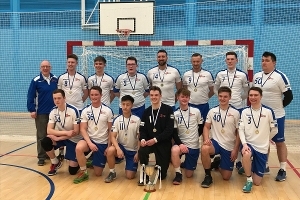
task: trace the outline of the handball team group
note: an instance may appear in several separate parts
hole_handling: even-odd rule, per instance
[[[95,73],[87,78],[75,70],[79,59],[75,54],[67,55],[67,71],[58,77],[52,74],[50,61],[45,60],[40,63],[40,74],[32,79],[28,90],[27,107],[36,125],[38,166],[44,166],[46,158],[51,160],[48,176],[56,175],[65,158],[69,163],[68,172],[76,177],[73,182],[77,184],[89,179],[88,167],[93,168],[95,176],[101,176],[106,163],[109,168],[109,173],[104,180],[108,184],[117,178],[115,164],[125,161],[125,176],[129,179],[134,179],[139,168],[137,185],[142,186],[151,181],[140,166],[148,166],[149,154],[154,153],[155,163],[160,169],[159,178],[165,180],[169,166],[174,168],[173,185],[180,185],[183,180],[183,171],[186,178],[192,177],[200,157],[205,174],[200,183],[201,187],[208,188],[213,182],[211,171],[217,169],[224,180],[229,180],[235,167],[239,174],[245,174],[245,184],[241,190],[246,193],[251,192],[253,184],[260,185],[264,175],[270,173],[268,162],[270,142],[275,142],[280,166],[275,181],[286,181],[287,150],[284,137],[285,107],[291,103],[293,96],[289,81],[285,74],[276,69],[276,56],[270,52],[263,52],[261,60],[261,71],[254,74],[253,83],[249,83],[247,73],[236,68],[238,58],[236,52],[227,52],[224,57],[227,67],[213,76],[208,69],[202,69],[202,55],[198,53],[191,55],[191,68],[181,76],[179,70],[167,64],[168,56],[166,50],[158,50],[157,55],[158,65],[149,69],[146,75],[138,71],[138,60],[134,57],[128,57],[125,62],[125,72],[114,78],[105,72],[106,59],[100,55],[94,59]],[[119,115],[115,116],[110,106],[112,101],[119,97]],[[209,100],[213,95],[217,95],[218,105],[209,105]],[[149,97],[151,104],[147,109],[144,100]],[[88,97],[91,103],[87,106],[83,106]],[[249,106],[245,107],[243,101],[249,101]],[[59,149],[59,156],[55,155],[55,149]],[[177,101],[179,108],[174,108]],[[202,139],[202,147],[198,144]]]

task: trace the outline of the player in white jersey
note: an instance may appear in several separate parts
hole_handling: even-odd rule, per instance
[[[229,103],[231,95],[231,89],[225,86],[221,86],[218,91],[218,95],[219,105],[211,109],[208,114],[203,130],[203,144],[201,150],[201,158],[202,162],[205,172],[205,176],[204,180],[201,184],[202,187],[207,188],[212,184],[211,168],[214,167],[215,168],[220,166],[220,172],[224,180],[229,180],[232,174],[232,171],[234,166],[234,162],[237,157],[240,141],[238,133],[238,127],[239,119],[240,115],[238,110],[230,105]],[[214,159],[214,163],[211,163],[210,155],[220,154],[222,159]],[[209,137],[209,132],[211,132],[211,140]]]
[[[53,91],[53,99],[56,106],[52,109],[49,115],[49,120],[47,128],[47,137],[43,138],[41,141],[42,148],[46,151],[47,155],[50,157],[51,161],[50,171],[48,173],[49,176],[52,176],[56,174],[58,169],[62,166],[62,162],[56,158],[54,150],[62,146],[66,146],[66,153],[65,157],[69,162],[69,172],[71,175],[75,175],[79,168],[76,158],[75,150],[77,142],[82,139],[81,135],[79,133],[79,128],[80,118],[79,111],[75,107],[71,105],[66,103],[65,98],[65,93],[62,89],[57,89]]]
[[[290,104],[293,98],[293,94],[291,88],[290,83],[286,75],[275,68],[276,64],[276,57],[274,53],[268,52],[264,52],[262,56],[262,71],[255,74],[253,79],[254,81],[254,86],[261,88],[263,92],[262,103],[263,104],[273,109],[274,110],[278,125],[278,132],[272,140],[276,143],[277,153],[280,164],[280,169],[275,179],[277,181],[284,181],[286,178],[286,170],[287,152],[287,148],[285,142],[284,134],[285,116],[285,112],[284,107]],[[269,173],[269,168],[267,163],[265,171]]]
[[[199,135],[202,134],[203,124],[203,120],[200,111],[196,108],[189,106],[189,103],[191,92],[185,88],[181,88],[176,92],[179,103],[179,107],[174,113],[175,120],[174,125],[174,131],[173,136],[175,143],[171,150],[171,160],[176,174],[172,184],[177,185],[181,184],[182,180],[182,174],[180,168],[180,156],[184,154],[185,155],[185,159],[184,163],[185,167],[185,174],[187,178],[193,177],[193,173],[196,168],[200,152],[199,147]]]
[[[145,99],[149,94],[149,82],[146,76],[146,75],[143,74],[137,71],[137,59],[134,57],[128,57],[126,60],[126,67],[127,71],[124,73],[119,75],[116,80],[115,83],[114,91],[116,96],[120,98],[120,103],[119,114],[122,114],[121,103],[121,98],[126,95],[130,95],[135,99],[132,110],[132,113],[136,115],[141,118],[145,109]]]
[[[272,137],[276,134],[278,130],[275,115],[272,109],[261,104],[262,94],[262,90],[258,87],[252,87],[249,91],[249,100],[252,106],[243,109],[240,120],[239,127],[239,134],[241,142],[243,146],[241,151],[243,156],[242,160],[244,169],[247,177],[247,181],[243,188],[243,192],[248,193],[251,191],[253,182],[256,185],[260,185],[264,174],[264,171],[267,160],[267,156],[270,143],[269,142]],[[251,158],[253,158],[252,165],[251,164]]]
[[[236,68],[236,65],[238,61],[237,54],[234,52],[227,52],[226,55],[226,61],[227,69],[221,71],[217,73],[215,80],[215,84],[214,89],[216,96],[218,90],[220,86],[225,86],[229,87],[232,91],[232,96],[230,102],[230,104],[236,108],[241,112],[242,108],[244,107],[243,102],[247,97],[248,92],[249,88],[249,84],[248,77],[246,73]],[[241,155],[239,151],[238,156],[238,157],[236,161],[236,167],[238,170],[242,167],[241,160]]]
[[[92,75],[88,78],[88,88],[90,88],[93,86],[100,86],[103,94],[101,100],[105,105],[110,106],[110,103],[113,101],[114,97],[113,87],[114,85],[114,81],[113,77],[103,71],[106,66],[106,59],[102,56],[97,56],[94,60],[94,66],[96,73]]]
[[[202,68],[201,65],[203,61],[202,59],[202,55],[198,53],[194,53],[191,57],[191,63],[193,67],[192,69],[185,72],[183,76],[183,87],[188,89],[191,93],[189,104],[191,106],[199,109],[204,120],[206,119],[207,114],[209,110],[209,106],[208,102],[210,98],[214,95],[214,82],[212,74],[208,71]]]
[[[115,118],[113,123],[111,135],[111,140],[112,146],[109,147],[107,153],[107,160],[110,170],[109,174],[105,180],[106,183],[109,183],[116,179],[115,164],[115,157],[122,158],[126,158],[125,175],[127,179],[133,179],[136,175],[138,164],[138,153],[137,153],[139,146],[139,141],[138,139],[140,122],[140,118],[132,114],[131,109],[134,102],[134,98],[129,95],[126,95],[121,98],[122,114]]]
[[[88,179],[89,175],[87,171],[85,152],[93,151],[92,157],[92,163],[94,170],[96,176],[101,176],[106,163],[106,155],[108,147],[111,146],[110,135],[112,124],[113,118],[113,114],[112,109],[101,103],[102,89],[98,86],[93,86],[90,90],[90,95],[91,105],[84,108],[81,114],[80,132],[84,139],[78,142],[76,148],[76,157],[78,161],[80,168],[80,172],[77,178],[75,178],[73,182],[76,184],[84,181]]]
[[[67,72],[59,76],[58,81],[58,89],[62,89],[65,91],[66,97],[66,102],[73,105],[80,111],[82,110],[84,106],[84,102],[87,98],[88,96],[87,81],[85,77],[83,75],[76,71],[76,67],[78,63],[78,58],[75,54],[71,54],[67,56]]]
[[[175,85],[177,90],[181,88],[182,86],[182,82],[180,72],[175,68],[167,64],[168,56],[167,57],[167,52],[164,50],[159,50],[157,54],[157,58],[158,66],[157,66],[153,68],[148,71],[147,76],[152,86],[159,86],[162,92],[162,103],[166,104],[172,107],[174,112],[175,110],[175,102],[176,98],[174,89]]]

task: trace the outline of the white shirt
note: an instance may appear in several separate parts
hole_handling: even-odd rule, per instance
[[[210,130],[212,138],[218,142],[220,146],[228,151],[232,151],[234,149],[236,138],[236,130],[238,126],[240,115],[238,110],[231,106],[230,105],[228,110],[229,111],[220,109],[219,106],[217,106],[209,110],[207,117],[206,122],[211,124],[211,130]],[[222,134],[222,130],[223,128],[223,133]],[[227,111],[227,116],[226,114]],[[222,126],[223,123],[223,127]]]
[[[73,75],[69,75],[68,72],[65,73],[59,76],[58,81],[58,89],[60,89],[64,90],[66,98],[66,102],[69,104],[74,105],[77,109],[82,110],[84,106],[82,99],[83,94],[83,90],[87,89],[87,81],[85,77],[81,74],[77,72],[76,72],[74,76]]]
[[[225,86],[229,87],[232,91],[232,93],[230,103],[233,106],[239,109],[244,107],[243,104],[242,99],[242,95],[244,91],[244,90],[249,89],[249,84],[248,77],[246,73],[238,69],[231,71],[226,69],[217,73],[215,81],[215,87],[214,89],[217,96],[217,91],[220,87]]]
[[[138,139],[140,122],[141,122],[140,118],[134,115],[131,115],[130,118],[126,118],[122,115],[118,115],[114,120],[112,128],[112,132],[118,133],[117,134],[117,142],[124,146],[125,149],[131,151],[137,151],[138,149]]]
[[[90,90],[92,86],[100,86],[102,90],[102,95],[101,102],[108,106],[110,106],[110,93],[113,89],[114,84],[114,80],[113,77],[105,73],[101,76],[97,76],[96,74],[91,75],[88,79],[88,87]]]
[[[121,98],[126,95],[131,95],[134,99],[134,101],[133,108],[137,108],[143,106],[145,103],[145,97],[142,95],[146,92],[149,92],[149,82],[146,76],[146,75],[143,74],[139,72],[137,72],[135,76],[130,76],[125,72],[117,77],[115,84],[114,92],[120,92],[120,102],[119,106],[121,107]]]
[[[88,127],[87,132],[91,140],[92,140],[96,143],[101,144],[107,144],[108,140],[109,133],[108,132],[108,122],[112,122],[113,120],[113,111],[107,106],[103,104],[100,107],[96,108],[91,105],[88,106],[84,108],[81,114],[81,122],[86,122],[88,123]]]
[[[278,131],[277,129],[272,136],[271,132],[271,128],[277,127],[277,123],[276,120],[275,115],[272,109],[268,107],[262,105],[261,109],[257,110],[254,110],[249,107],[247,107],[242,111],[241,118],[239,124],[239,133],[242,144],[248,143],[249,144],[257,151],[261,153],[266,154],[268,153],[269,144],[270,144],[269,140],[273,138],[273,137]]]
[[[185,72],[183,76],[183,85],[187,86],[187,88],[191,93],[190,100],[189,102],[193,104],[199,105],[200,104],[204,104],[208,103],[209,99],[209,87],[210,87],[214,86],[214,82],[212,74],[208,71],[201,69],[201,71],[196,73],[191,70]]]
[[[287,91],[292,89],[291,88],[290,83],[288,79],[285,74],[276,69],[274,71],[266,75],[262,71],[255,74],[253,79],[254,83],[254,86],[259,87],[262,89],[263,93],[262,100],[262,104],[263,104],[271,108],[272,108],[275,113],[276,118],[280,118],[285,116],[285,111],[283,107],[283,101],[282,94]]]
[[[189,107],[189,109],[184,111],[179,108],[174,112],[175,121],[174,122],[174,128],[178,128],[178,135],[183,144],[192,149],[199,149],[199,139],[198,128],[198,124],[203,124],[203,120],[199,110],[195,108],[191,107]]]
[[[169,65],[168,64],[165,70],[159,70],[159,67],[157,66],[153,68],[148,71],[147,76],[152,86],[159,86],[162,92],[162,96],[161,101],[165,104],[169,105],[170,106],[174,106],[175,104],[175,93],[174,89],[177,83],[181,82],[181,78],[180,73],[177,69]]]
[[[66,103],[66,108],[64,111],[60,111],[56,105],[51,111],[49,115],[49,119],[48,123],[51,124],[55,124],[55,128],[60,131],[65,131],[74,130],[74,125],[80,123],[80,118],[79,111],[73,105],[67,104]],[[76,143],[83,138],[82,137],[80,134],[68,139],[75,143]]]

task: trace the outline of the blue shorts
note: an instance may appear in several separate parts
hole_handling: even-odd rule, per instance
[[[278,118],[277,120],[278,132],[272,139],[275,143],[278,142],[284,142],[285,140],[284,134],[285,126],[285,116],[281,118]]]
[[[134,161],[134,157],[137,152],[138,151],[130,151],[125,149],[123,145],[119,144],[119,146],[123,152],[126,160],[125,170],[134,171],[136,172],[138,167],[138,163],[135,163]]]
[[[209,111],[209,105],[208,103],[204,104],[200,104],[198,105],[189,103],[190,106],[195,108],[199,109],[200,112],[203,119],[203,122],[207,121],[206,120],[207,115]]]
[[[145,103],[143,106],[135,108],[132,108],[131,111],[133,114],[137,116],[141,119],[145,109]],[[119,108],[119,114],[122,115],[122,108]]]
[[[218,142],[212,139],[211,138],[212,144],[214,147],[215,151],[215,155],[220,154],[221,158],[220,163],[220,168],[225,170],[232,171],[233,171],[234,165],[234,161],[233,163],[230,159],[231,155],[231,151],[229,151],[221,147]]]
[[[199,156],[200,152],[200,149],[194,149],[188,148],[189,152],[187,154],[183,154],[185,155],[185,159],[184,163],[185,169],[190,170],[194,170],[196,169]]]
[[[95,166],[99,167],[104,168],[106,163],[107,158],[106,157],[104,154],[105,151],[108,146],[107,144],[101,144],[95,143],[93,140],[92,142],[97,146],[98,150],[98,151],[92,153],[92,165]]]
[[[263,154],[255,150],[254,149],[250,144],[247,144],[248,146],[251,150],[252,158],[253,158],[252,163],[252,167],[251,165],[252,171],[252,172],[261,177],[263,177],[267,161],[267,154]]]
[[[77,144],[67,139],[67,140],[58,141],[56,142],[56,146],[54,146],[54,148],[55,150],[61,147],[65,146],[66,148],[65,158],[68,160],[72,161],[77,162],[76,155],[76,150],[75,152],[76,146]]]

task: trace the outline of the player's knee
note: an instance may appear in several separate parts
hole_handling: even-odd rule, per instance
[[[202,145],[201,150],[201,154],[205,154],[209,153],[210,147],[209,145]]]
[[[75,167],[73,167],[69,166],[69,170],[68,168],[69,172],[70,175],[75,175],[78,171],[80,167],[79,166]]]
[[[180,153],[180,149],[178,145],[174,145],[171,150],[172,155],[176,155]]]
[[[248,159],[250,159],[251,155],[252,154],[248,151],[244,151],[242,154],[243,158]]]
[[[52,150],[53,149],[53,145],[52,140],[48,137],[46,137],[41,140],[41,145],[43,149],[47,152]]]
[[[107,151],[107,155],[110,156],[115,154],[116,148],[114,146],[110,146]]]

